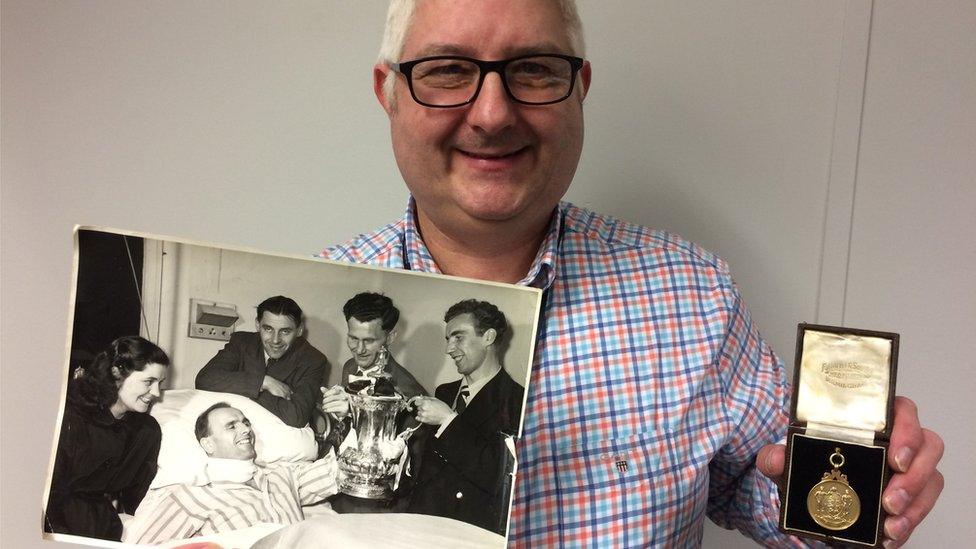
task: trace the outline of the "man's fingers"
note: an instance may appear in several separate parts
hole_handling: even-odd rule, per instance
[[[939,471],[935,471],[929,481],[901,514],[887,517],[884,526],[885,535],[891,542],[886,542],[885,547],[898,547],[906,541],[917,526],[930,512],[944,487],[944,477]]]
[[[892,515],[886,519],[884,529],[887,538],[886,547],[899,547],[906,541],[915,528],[933,507],[944,486],[944,476],[935,468],[944,453],[944,444],[941,438],[935,433],[926,429],[920,429],[921,442],[916,455],[911,461],[907,472],[893,475],[883,497],[884,508]]]
[[[922,429],[922,438],[923,442],[908,471],[904,473],[895,473],[890,481],[883,498],[883,503],[887,512],[894,515],[901,514],[918,500],[921,495],[926,489],[930,489],[930,485],[938,479],[932,478],[941,475],[936,468],[944,452],[944,444],[940,436],[927,429]],[[936,499],[932,499],[928,506],[933,506]]]
[[[909,398],[897,396],[894,401],[894,417],[890,442],[889,464],[896,472],[904,472],[908,471],[919,450],[923,443],[922,429],[919,422],[916,404]]]
[[[757,455],[756,462],[757,467],[761,473],[779,483],[781,481],[785,466],[785,446],[776,444],[771,444],[763,447]]]

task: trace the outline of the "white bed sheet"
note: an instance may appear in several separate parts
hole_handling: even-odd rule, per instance
[[[466,523],[447,518],[425,515],[398,513],[383,514],[347,514],[325,515],[307,519],[299,523],[285,527],[256,542],[251,549],[291,549],[296,547],[318,549],[356,549],[360,548],[425,549],[501,549],[507,545],[503,536]]]

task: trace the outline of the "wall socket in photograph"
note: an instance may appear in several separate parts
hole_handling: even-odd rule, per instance
[[[188,337],[228,341],[234,331],[234,326],[240,318],[235,305],[197,299],[191,299]]]

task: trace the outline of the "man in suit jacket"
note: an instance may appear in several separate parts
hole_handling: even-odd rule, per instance
[[[388,349],[397,336],[396,328],[400,313],[389,297],[376,292],[362,292],[349,299],[343,306],[343,313],[347,323],[347,346],[353,355],[343,366],[340,382],[344,387],[354,381],[374,379],[382,375],[389,375],[395,390],[407,398],[418,396],[428,396],[428,392],[407,369],[398,363]],[[407,501],[400,496],[409,489],[412,478],[406,474],[401,476],[397,491],[390,500],[369,500],[341,493],[330,500],[333,509],[339,513],[382,512],[402,512]],[[328,441],[338,448],[348,431],[349,422],[343,423],[333,422],[329,430]],[[398,431],[415,426],[417,422],[405,412],[397,421]],[[419,458],[416,445],[412,443],[410,447],[415,463]]]
[[[196,378],[196,389],[234,393],[252,398],[292,427],[303,427],[309,423],[316,404],[321,398],[320,389],[328,369],[328,359],[303,337],[303,312],[294,300],[283,296],[276,296],[267,299],[258,306],[256,321],[257,332],[235,332],[228,343],[201,369]]]
[[[445,315],[446,352],[454,361],[461,379],[438,386],[434,398],[418,397],[412,400],[420,422],[430,425],[416,484],[411,494],[407,511],[458,519],[504,535],[511,487],[510,473],[513,461],[507,438],[518,435],[524,390],[503,368],[500,361],[499,344],[506,334],[508,326],[503,313],[489,302],[466,300],[452,306]]]

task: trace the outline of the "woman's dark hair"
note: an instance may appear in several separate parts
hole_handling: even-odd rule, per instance
[[[142,371],[149,364],[156,363],[166,366],[170,365],[170,359],[157,345],[139,336],[124,336],[115,340],[104,350],[95,357],[91,365],[73,379],[69,391],[70,396],[81,405],[92,408],[106,408],[115,403],[118,397],[118,385],[134,371]],[[118,368],[118,377],[113,371],[113,367]]]

